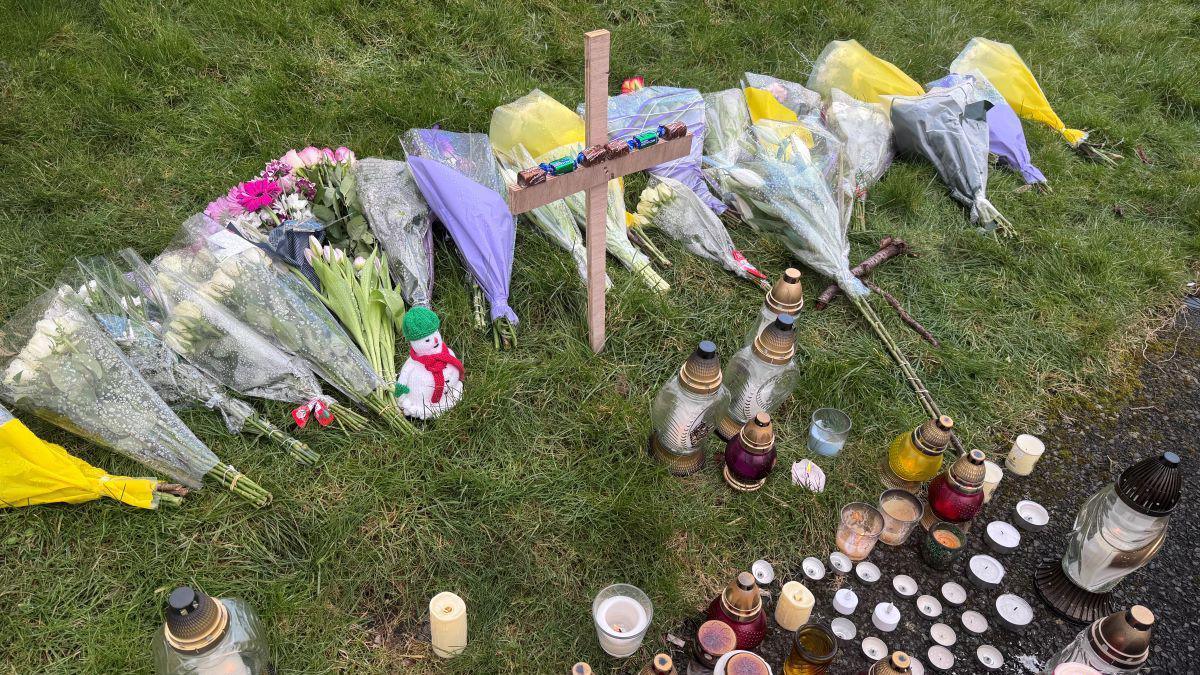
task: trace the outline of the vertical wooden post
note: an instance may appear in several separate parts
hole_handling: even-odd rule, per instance
[[[587,319],[590,345],[595,353],[601,352],[605,344],[606,219],[608,202],[607,182],[587,189],[585,193],[586,209],[587,288]],[[585,34],[584,100],[585,104],[585,147],[608,142],[607,121],[607,99],[610,53],[610,33],[606,30],[596,30]]]

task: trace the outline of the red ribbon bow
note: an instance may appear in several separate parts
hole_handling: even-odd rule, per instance
[[[314,398],[292,410],[291,415],[299,428],[304,428],[311,419],[315,419],[321,427],[327,427],[333,422],[334,416],[327,403],[319,398]]]

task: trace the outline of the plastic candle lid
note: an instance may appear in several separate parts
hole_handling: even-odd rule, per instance
[[[752,564],[751,571],[758,584],[762,586],[768,585],[775,579],[775,572],[773,566],[766,560],[761,559],[756,561]]]
[[[894,577],[892,583],[893,587],[897,593],[904,597],[911,597],[917,593],[918,585],[916,581],[910,576],[902,574]]]
[[[826,568],[821,560],[813,556],[809,556],[804,559],[802,563],[802,568],[805,575],[808,579],[815,581],[822,579],[826,573]]]
[[[849,557],[845,554],[839,551],[835,551],[830,554],[829,558],[831,566],[839,573],[843,574],[848,572],[852,569],[853,564]]]
[[[888,653],[886,644],[879,638],[872,636],[863,639],[861,646],[863,652],[870,660],[877,661],[885,657]]]
[[[995,646],[984,644],[986,645],[980,645],[976,651],[976,655],[979,662],[989,671],[997,670],[1003,666],[1004,660],[1002,653]]]
[[[873,563],[867,561],[863,561],[856,564],[855,571],[859,579],[868,584],[872,584],[879,580],[881,576],[880,568]]]
[[[853,622],[843,617],[837,617],[831,621],[831,630],[837,638],[848,640],[854,639],[857,633],[857,629]]]

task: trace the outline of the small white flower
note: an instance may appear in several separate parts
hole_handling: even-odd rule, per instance
[[[218,269],[210,280],[208,285],[215,297],[224,297],[231,293],[235,287],[236,283],[235,279],[231,276],[223,269]]]
[[[173,312],[173,316],[182,319],[199,319],[202,315],[200,308],[190,301],[179,302]]]
[[[53,337],[57,335],[58,327],[54,321],[50,319],[41,319],[35,323],[35,331],[38,333]]]
[[[53,353],[56,345],[54,338],[42,332],[35,332],[25,347],[21,352],[21,357],[28,361],[36,363],[49,356]]]
[[[363,256],[359,256],[354,259],[353,264],[354,270],[360,271],[365,268],[366,260]]]
[[[13,385],[19,382],[27,382],[35,375],[36,371],[26,362],[19,357],[13,359],[6,368],[3,379],[6,385]]]

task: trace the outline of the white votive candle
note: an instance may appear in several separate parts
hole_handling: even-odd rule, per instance
[[[1022,434],[1017,436],[1009,453],[1006,458],[1005,467],[1009,472],[1021,476],[1028,476],[1033,470],[1035,465],[1045,451],[1045,446],[1041,440],[1031,434]]]
[[[858,598],[854,591],[844,588],[837,591],[834,596],[833,603],[833,608],[839,613],[845,615],[851,615],[855,610],[858,603]]]
[[[615,595],[601,601],[595,612],[598,638],[603,650],[611,656],[622,658],[630,656],[639,649],[645,632],[648,628],[649,618],[643,605],[632,597],[621,595]]]
[[[465,649],[467,642],[467,619],[465,601],[452,592],[441,592],[430,601],[430,618],[432,645],[436,655],[443,658],[449,658],[459,654]]]
[[[815,602],[815,598],[811,591],[798,581],[788,581],[782,588],[775,612],[775,618],[778,625],[788,632],[794,632],[808,621]]]
[[[900,620],[900,610],[892,603],[886,602],[877,604],[872,615],[872,621],[875,627],[881,631],[886,632],[890,632],[896,629]]]
[[[984,503],[990,502],[994,493],[1002,479],[1004,474],[1003,469],[996,463],[990,460],[986,460],[984,464],[985,468],[982,490],[984,495]]]

